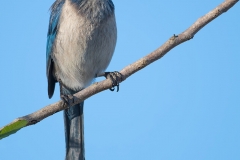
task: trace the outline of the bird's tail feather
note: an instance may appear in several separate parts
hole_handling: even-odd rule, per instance
[[[74,106],[69,107],[69,109],[64,110],[64,119],[65,131],[66,151],[66,156],[65,160],[85,160],[84,153],[84,124],[83,109],[83,105],[84,103],[83,102]]]

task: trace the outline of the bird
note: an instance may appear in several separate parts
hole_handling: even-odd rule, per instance
[[[117,38],[117,30],[115,16],[115,7],[112,0],[56,0],[52,5],[50,9],[50,14],[49,25],[47,34],[46,57],[46,68],[48,87],[48,97],[51,98],[54,93],[56,83],[59,83],[60,87],[60,97],[69,105],[68,109],[63,111],[64,117],[66,152],[65,160],[85,160],[84,141],[84,135],[83,102],[79,104],[71,106],[71,104],[68,100],[69,96],[78,92],[90,85],[96,77],[103,75],[107,76],[105,71],[111,60],[115,49]],[[119,84],[113,82],[113,86]]]

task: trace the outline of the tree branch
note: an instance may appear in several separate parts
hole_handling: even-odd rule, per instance
[[[186,30],[180,34],[173,36],[160,47],[148,55],[144,57],[132,64],[122,69],[120,72],[123,76],[122,81],[126,80],[131,75],[164,56],[167,53],[173,48],[178,45],[184,42],[193,38],[196,33],[210,22],[235,5],[239,0],[225,0],[224,2],[208,13],[202,17],[198,19],[195,23]],[[49,105],[31,114],[18,118],[8,125],[0,129],[0,139],[1,139],[15,132],[24,127],[35,124],[39,122],[45,118],[55,113],[63,110],[69,107],[61,100],[57,102]],[[100,82],[95,83],[79,92],[74,95],[75,101],[74,105],[81,102],[95,94],[108,89],[112,87],[112,83],[110,79],[107,79]],[[17,124],[15,123],[20,122]]]

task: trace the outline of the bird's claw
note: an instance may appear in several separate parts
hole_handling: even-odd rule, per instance
[[[119,83],[123,80],[123,76],[120,72],[116,71],[112,72],[105,72],[105,75],[104,75],[107,79],[109,77],[111,79],[112,83],[112,88],[111,86],[110,90],[113,91],[115,90],[115,86],[117,86],[117,93],[119,90]]]
[[[67,95],[61,94],[61,96],[60,96],[63,101],[70,106],[73,106],[75,102],[74,96],[72,95]]]

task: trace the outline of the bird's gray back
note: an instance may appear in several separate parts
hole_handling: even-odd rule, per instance
[[[103,72],[109,64],[113,54],[116,43],[117,34],[116,27],[115,17],[114,12],[114,6],[110,0],[65,0],[61,13],[59,21],[58,30],[55,41],[53,47],[52,53],[52,57],[54,62],[55,74],[57,75],[56,79],[61,79],[62,83],[71,89],[76,90],[80,90],[89,85],[94,78],[96,74]]]

